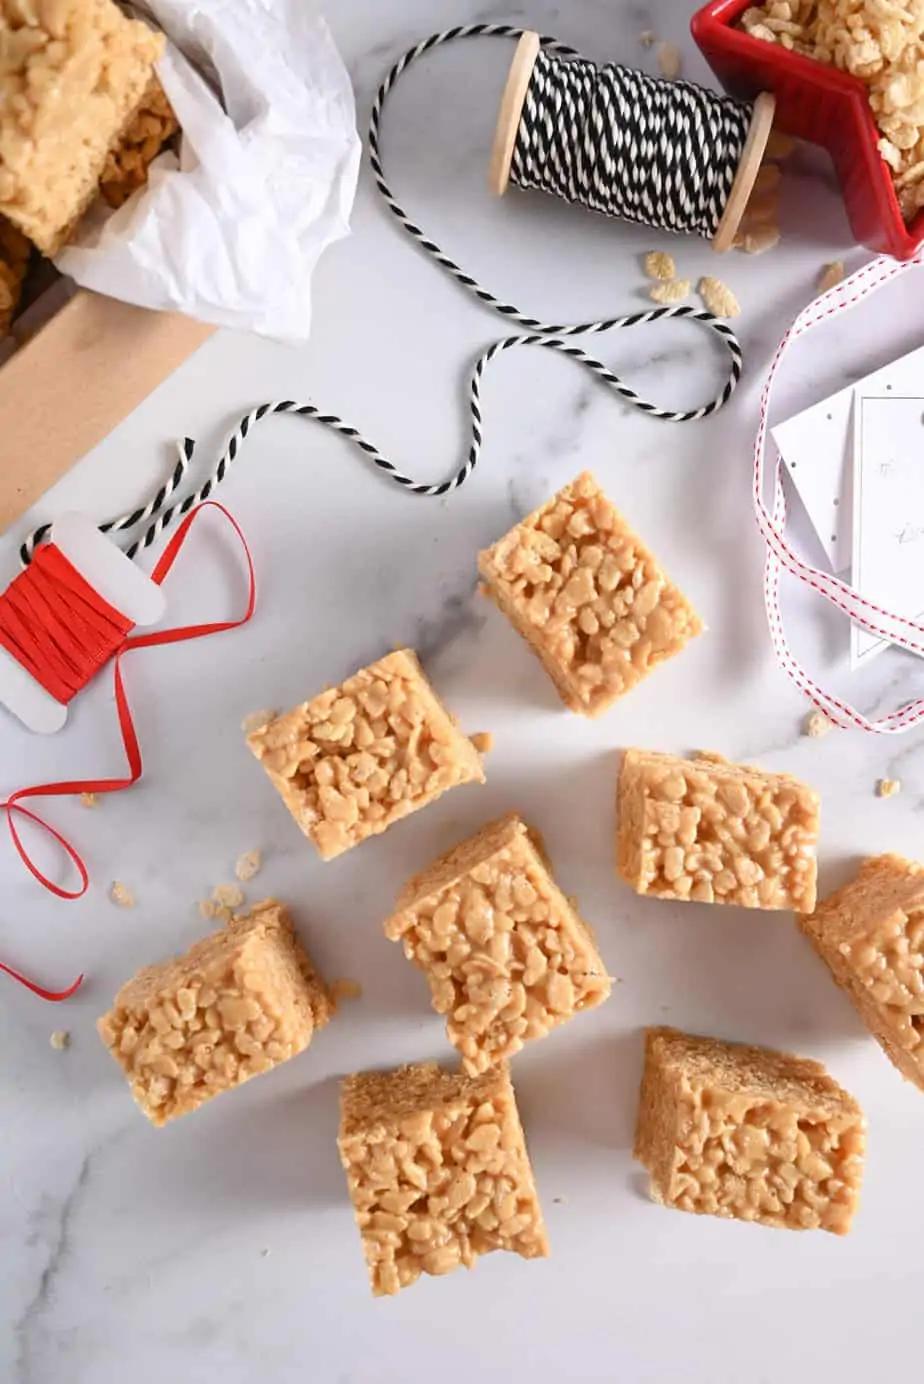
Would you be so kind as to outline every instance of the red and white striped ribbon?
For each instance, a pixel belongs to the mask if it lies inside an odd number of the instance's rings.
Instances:
[[[809,330],[856,306],[885,284],[924,264],[924,245],[912,259],[901,263],[885,257],[876,259],[813,301],[795,320],[776,350],[762,392],[754,455],[753,499],[757,523],[767,548],[764,594],[771,638],[777,660],[793,682],[836,724],[890,735],[906,731],[924,720],[924,699],[915,700],[875,721],[818,685],[794,657],[784,631],[779,596],[781,571],[787,571],[870,631],[898,646],[924,654],[924,624],[892,613],[867,600],[834,575],[805,563],[789,546],[784,535],[787,507],[784,487],[782,457],[777,453],[772,489],[772,509],[768,509],[764,499],[771,465],[765,459],[770,401],[775,378],[789,347]]]

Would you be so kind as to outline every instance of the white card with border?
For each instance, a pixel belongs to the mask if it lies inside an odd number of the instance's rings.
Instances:
[[[865,598],[898,615],[924,622],[924,390],[919,376],[916,394],[901,394],[893,378],[890,392],[872,395],[865,386],[856,390],[853,459],[853,549],[851,585]],[[851,665],[860,667],[891,645],[853,622],[851,632]]]
[[[924,346],[895,361],[771,429],[771,434],[833,572],[842,573],[851,566],[853,546],[852,488],[854,467],[853,406],[855,392],[873,396],[924,394]]]

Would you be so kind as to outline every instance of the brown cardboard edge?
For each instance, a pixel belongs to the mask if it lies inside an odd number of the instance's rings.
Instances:
[[[0,535],[22,516],[54,483],[126,418],[147,396],[202,345],[215,328],[175,314],[153,312],[81,290],[0,369]]]

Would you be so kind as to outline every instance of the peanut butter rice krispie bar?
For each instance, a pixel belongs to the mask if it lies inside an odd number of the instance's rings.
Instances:
[[[858,1203],[865,1149],[865,1120],[859,1105],[827,1073],[820,1063],[767,1049],[690,1036],[666,1027],[648,1030],[634,1153],[651,1175],[651,1198],[676,1209],[790,1229],[823,1229],[840,1235],[848,1233]]]
[[[729,763],[716,756],[686,760],[655,752],[627,750],[623,757],[617,791],[617,873],[639,893],[667,899],[732,904],[749,908],[812,910],[816,895],[816,850],[819,828],[819,799],[813,790],[791,776]]]
[[[111,1011],[98,1021],[99,1033],[128,1078],[133,1097],[152,1123],[159,1126],[198,1107],[209,1099],[300,1053],[334,1014],[334,1001],[296,936],[286,907],[269,899],[194,945],[185,956],[143,969],[119,991]]]
[[[0,0],[0,213],[8,217],[46,256],[55,254],[95,196],[107,156],[135,114],[151,79],[154,62],[163,50],[163,38],[138,21],[128,19],[112,0]]]
[[[567,708],[595,717],[649,674],[660,663],[680,652],[704,627],[697,614],[604,494],[589,471],[582,474],[478,557],[484,590],[542,662]]]
[[[260,761],[301,829],[313,842],[322,858],[327,861],[392,825],[396,821],[436,800],[446,790],[472,781],[485,782],[481,757],[435,694],[412,649],[392,653],[292,711],[270,721],[247,736],[248,745]]]
[[[821,902],[814,913],[800,916],[798,923],[855,1007],[866,1026],[904,1077],[924,1091],[924,866],[889,853],[864,861],[856,878]]]
[[[471,1268],[480,1255],[506,1249],[528,1259],[548,1256],[544,1224],[507,1065],[503,1064],[478,1077],[450,1074],[434,1063],[420,1063],[390,1072],[367,1072],[347,1077],[342,1084],[339,1147],[374,1295],[391,1295],[414,1283],[422,1273],[441,1276],[460,1266]]]
[[[549,863],[543,858],[524,822],[512,813],[453,848],[403,889],[394,915],[385,922],[386,936],[404,944],[405,955],[427,975],[435,1011],[445,1015],[448,1039],[460,1050],[464,1068],[473,1075],[514,1054],[529,1040],[542,1037],[580,1011],[598,1006],[610,995],[611,985],[589,928],[555,884]]]
[[[112,208],[118,208],[148,181],[150,164],[179,129],[176,117],[160,82],[155,75],[149,84],[140,108],[124,133],[117,147],[109,152],[101,178],[100,191],[104,199]]]
[[[31,250],[30,244],[17,228],[0,215],[0,339],[8,332],[19,303],[23,285],[28,269]]]

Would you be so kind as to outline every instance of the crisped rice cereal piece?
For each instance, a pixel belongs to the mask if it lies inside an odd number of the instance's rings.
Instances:
[[[848,1233],[859,1197],[865,1150],[865,1120],[858,1103],[828,1075],[820,1063],[772,1050],[686,1035],[669,1028],[648,1029],[634,1155],[651,1173],[651,1197],[656,1201],[679,1210],[755,1222],[786,1229],[821,1229],[840,1235]]]
[[[209,1099],[302,1052],[334,1013],[333,1000],[296,936],[286,907],[269,899],[196,944],[185,956],[143,969],[119,991],[112,1010],[97,1022],[98,1031],[129,1080],[133,1097],[152,1123],[159,1126],[198,1107]]]
[[[54,255],[94,198],[107,155],[135,114],[164,45],[163,37],[138,21],[127,18],[112,0],[62,0],[38,4],[28,0],[0,0],[0,209],[45,255]]]
[[[731,904],[750,908],[812,911],[816,896],[816,852],[819,824],[819,801],[813,790],[788,775],[712,760],[686,760],[655,752],[628,750],[624,755],[618,784],[617,873],[640,894],[668,899]]]
[[[334,687],[248,735],[247,743],[266,770],[293,817],[324,859],[328,861],[437,799],[444,791],[471,782],[484,782],[483,761],[469,739],[459,729],[429,683],[412,649],[397,650]]]
[[[867,859],[854,879],[820,903],[814,913],[799,915],[799,925],[844,991],[868,1029],[904,1077],[924,1091],[924,866],[891,853]]]
[[[644,256],[644,272],[649,279],[660,281],[669,281],[676,277],[675,265],[672,255],[662,251],[651,251]]]
[[[592,474],[586,471],[479,556],[479,568],[486,593],[540,659],[566,707],[591,717],[599,714],[702,631],[703,624],[691,606],[601,490]]]
[[[673,279],[653,284],[649,290],[649,296],[654,302],[664,305],[668,305],[681,302],[689,296],[691,289],[691,281],[686,279]]]
[[[843,262],[839,260],[826,265],[819,276],[816,292],[819,296],[842,282],[845,276],[845,268]]]
[[[347,1077],[342,1084],[339,1148],[374,1296],[391,1295],[417,1281],[421,1274],[443,1275],[461,1266],[472,1267],[480,1255],[504,1249],[527,1259],[548,1256],[546,1233],[524,1136],[506,1062],[475,1078],[448,1073],[434,1063],[420,1063],[390,1072],[366,1072]]]
[[[682,69],[682,58],[680,52],[674,44],[668,42],[664,42],[657,45],[657,56],[659,69],[663,77],[669,80],[673,80],[679,77]]]
[[[703,276],[699,282],[698,291],[707,310],[717,317],[722,318],[733,318],[740,315],[740,307],[737,300],[732,292],[724,282],[712,276]]]
[[[820,738],[826,735],[836,726],[820,709],[816,708],[807,715],[803,724],[803,734],[810,738]]]
[[[747,254],[758,255],[776,247],[780,243],[781,235],[779,228],[772,224],[764,224],[745,231],[743,238],[743,249]]]
[[[515,1054],[531,1039],[540,1038],[579,1012],[600,1005],[610,994],[611,984],[589,928],[558,888],[525,823],[511,813],[455,847],[406,885],[398,900],[396,913],[383,925],[390,941],[402,941],[406,956],[428,977],[434,1010],[446,1016],[447,1036],[460,1051],[465,1069],[474,1075]]]

